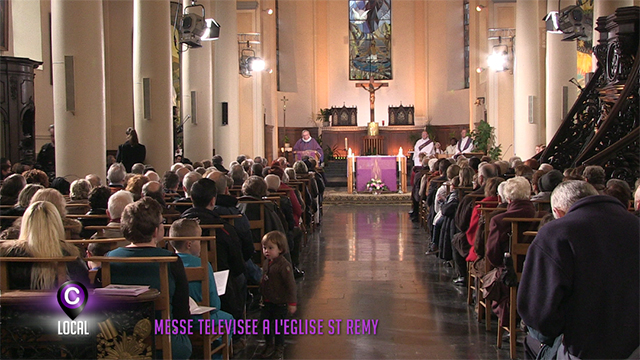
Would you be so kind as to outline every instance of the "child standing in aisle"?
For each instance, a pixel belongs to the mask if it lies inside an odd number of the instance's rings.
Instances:
[[[266,342],[265,347],[261,353],[262,358],[282,359],[284,351],[284,334],[275,334],[275,325],[277,320],[284,320],[288,312],[293,314],[297,311],[296,300],[296,286],[291,264],[282,255],[288,251],[287,237],[280,231],[272,231],[263,236],[262,243],[263,255],[266,259],[263,265],[263,274],[260,285],[263,303],[260,318],[261,323],[268,319],[269,323],[269,333],[265,333],[264,337]],[[275,336],[275,347],[273,342]]]

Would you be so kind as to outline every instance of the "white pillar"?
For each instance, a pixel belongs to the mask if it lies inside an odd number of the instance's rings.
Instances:
[[[77,1],[53,0],[51,4],[54,117],[56,137],[56,175],[66,177],[71,181],[77,178],[82,178],[89,173],[104,174],[106,166],[105,113],[105,87],[103,14],[102,1]],[[66,76],[65,71],[73,77]]]
[[[515,56],[515,69],[514,76],[515,80],[514,103],[514,143],[515,155],[525,159],[534,155],[536,144],[540,141],[539,126],[542,114],[539,110],[540,96],[539,41],[541,18],[538,13],[538,0],[521,0],[516,2],[516,33]],[[529,122],[529,111],[533,111],[533,123]]]
[[[567,113],[577,98],[577,87],[570,83],[568,79],[575,78],[577,71],[577,54],[575,41],[562,41],[563,34],[546,33],[546,99],[545,103],[546,107],[546,143],[549,143],[562,123],[563,117],[563,87],[568,86],[567,107]],[[550,1],[547,4],[547,11],[558,11],[557,3]],[[564,8],[576,3],[572,0],[563,0],[560,7]]]
[[[211,47],[216,45],[216,41],[202,41],[203,48],[192,48],[182,54],[182,98],[183,116],[191,115],[191,119],[184,123],[184,156],[193,161],[199,161],[212,158],[213,140],[212,126],[213,122],[212,85],[212,54]],[[199,3],[205,6],[207,17],[211,17],[212,10],[208,1]],[[196,110],[192,110],[192,90],[195,94]]]
[[[170,5],[168,1],[134,0],[133,54],[134,122],[141,143],[146,146],[146,156],[145,163],[153,165],[158,173],[162,173],[170,168],[173,158],[172,94],[171,53],[172,42],[170,16]],[[145,115],[145,100],[144,87],[145,79],[148,79],[148,111]]]
[[[239,105],[239,65],[238,54],[236,0],[216,1],[214,6],[215,10],[215,17],[221,26],[220,37],[215,43],[214,68],[214,145],[216,152],[222,156],[226,166],[230,161],[234,160],[239,153],[240,129],[238,103]],[[228,125],[222,125],[222,102],[228,103]],[[246,142],[250,139],[242,139]]]
[[[595,0],[594,3],[593,23],[594,29],[594,34],[598,33],[595,29],[596,25],[596,21],[598,17],[610,15],[614,13],[616,9],[622,7],[633,6],[634,4],[633,0]]]

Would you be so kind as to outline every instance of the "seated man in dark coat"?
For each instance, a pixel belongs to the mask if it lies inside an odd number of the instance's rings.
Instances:
[[[612,197],[599,195],[594,187],[582,181],[573,180],[560,183],[552,194],[551,203],[555,219],[541,228],[528,250],[518,291],[518,311],[529,328],[535,330],[529,332],[548,345],[555,343],[558,349],[550,354],[559,359],[573,358],[616,359],[637,358],[640,331],[639,258],[640,220],[627,210],[626,206]],[[525,344],[528,354],[533,356],[540,346],[532,344],[531,337],[527,337]]]

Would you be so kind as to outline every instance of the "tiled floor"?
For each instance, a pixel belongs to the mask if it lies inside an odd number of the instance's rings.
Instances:
[[[484,325],[477,322],[472,308],[466,305],[466,288],[453,286],[454,269],[445,266],[433,256],[425,256],[426,236],[424,231],[410,221],[407,213],[409,206],[379,206],[327,205],[324,209],[323,226],[310,240],[304,251],[302,268],[307,272],[305,278],[298,281],[299,307],[295,319],[324,319],[324,335],[306,335],[288,336],[285,358],[294,359],[508,359],[508,342],[504,342],[503,349],[496,349],[495,319],[492,332],[485,332]],[[349,320],[369,320],[373,332],[373,321],[377,321],[376,334],[347,334]],[[242,358],[259,358],[255,354],[262,346],[258,338],[249,338],[248,348],[240,354]],[[341,319],[341,334],[329,335],[329,319]],[[522,359],[522,348],[519,344],[518,357]]]

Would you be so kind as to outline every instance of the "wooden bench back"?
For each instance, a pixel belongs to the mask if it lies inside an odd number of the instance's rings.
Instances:
[[[102,282],[103,286],[111,285],[111,263],[156,263],[159,265],[160,295],[155,301],[155,309],[161,313],[161,319],[171,319],[171,310],[169,284],[169,277],[168,264],[177,261],[177,256],[143,257],[94,257],[93,260],[101,262],[102,266]],[[155,335],[161,341],[156,341],[156,346],[162,350],[163,355],[163,359],[172,359],[171,337],[169,334]]]
[[[0,291],[3,293],[11,291],[9,277],[8,266],[12,263],[23,263],[46,264],[55,264],[57,271],[57,281],[59,286],[68,280],[67,267],[67,263],[77,261],[79,257],[69,256],[63,257],[46,258],[32,257],[0,257]]]

